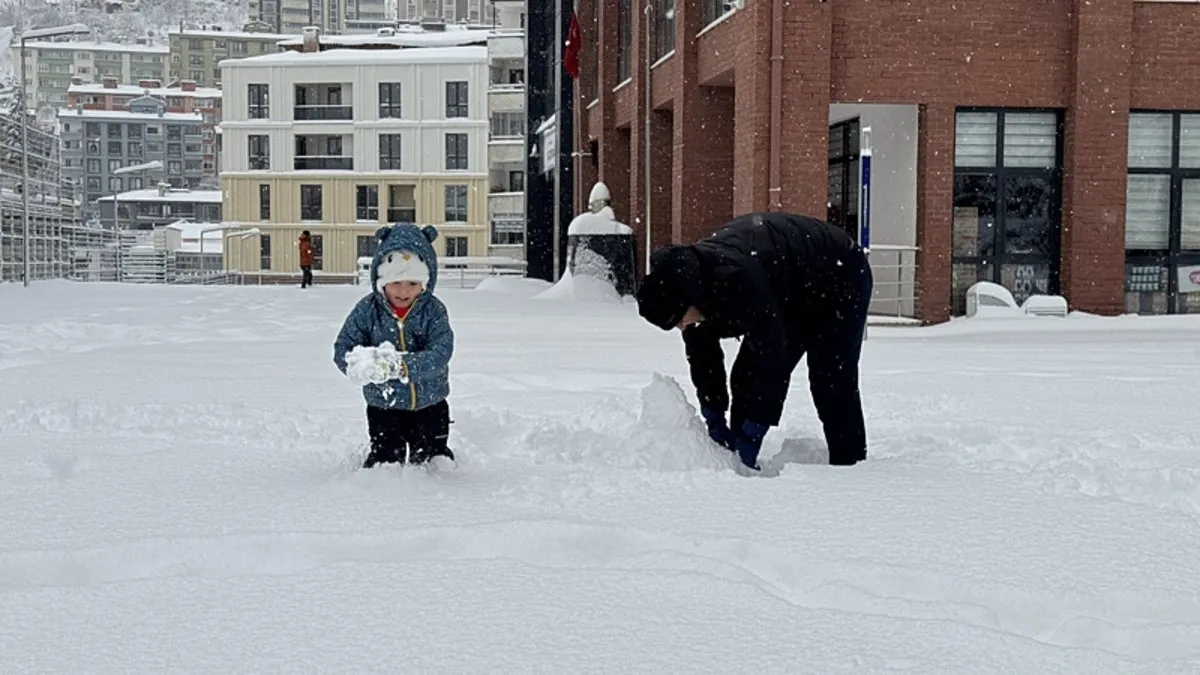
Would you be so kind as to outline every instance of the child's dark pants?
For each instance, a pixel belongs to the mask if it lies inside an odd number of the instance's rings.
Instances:
[[[405,450],[407,446],[409,463],[421,464],[439,455],[454,459],[454,454],[447,448],[450,420],[448,403],[443,401],[432,406],[417,410],[379,408],[372,406],[366,407],[371,450],[364,464],[364,468],[370,468],[381,463],[404,463],[406,458]]]

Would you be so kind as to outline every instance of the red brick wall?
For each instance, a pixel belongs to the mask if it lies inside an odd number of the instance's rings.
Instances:
[[[1128,108],[1200,109],[1200,49],[1195,48],[1200,5],[1109,0],[1038,0],[1034,15],[1030,3],[1013,0],[924,0],[920,2],[840,0],[829,2],[784,2],[783,114],[778,147],[782,150],[779,200],[785,209],[821,214],[825,207],[828,106],[831,102],[920,104],[917,170],[918,317],[936,322],[949,317],[952,186],[955,106],[1048,107],[1066,110],[1063,174],[1062,280],[1064,293],[1075,308],[1110,314],[1122,310],[1125,158]],[[654,108],[672,110],[671,238],[692,242],[736,213],[770,207],[771,0],[754,0],[701,35],[700,5],[693,0],[676,0],[676,55],[656,68]],[[617,210],[633,225],[641,208],[641,78],[638,72],[641,37],[634,35],[634,81],[614,95],[616,50],[603,47],[601,100],[613,113],[588,116],[611,128],[632,124],[631,142],[610,152],[601,147],[601,175],[625,178],[626,196],[613,189]],[[616,25],[616,0],[600,0],[600,14]],[[603,144],[611,131],[588,129]],[[656,225],[654,245],[664,243]],[[634,23],[640,28],[643,14],[637,10]],[[615,43],[615,27],[604,32]]]

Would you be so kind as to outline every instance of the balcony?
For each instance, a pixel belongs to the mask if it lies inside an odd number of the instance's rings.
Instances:
[[[501,83],[491,83],[488,90],[488,98],[489,112],[523,112],[525,108],[525,85],[520,83],[515,84]]]
[[[488,209],[489,221],[525,221],[524,192],[495,192],[488,195]]]
[[[493,36],[488,38],[488,53],[489,59],[506,58],[525,58],[525,35],[523,31],[513,31],[499,30]]]
[[[488,157],[489,165],[524,163],[524,138],[492,138],[488,144]]]
[[[348,121],[353,119],[353,107],[345,102],[351,100],[350,86],[337,83],[306,83],[294,85],[294,96],[293,117],[294,121]]]
[[[349,121],[353,119],[353,106],[339,105],[295,105],[293,111],[294,121]]]
[[[354,169],[353,162],[353,157],[341,156],[313,156],[297,156],[294,160],[294,170],[301,171],[351,171]]]

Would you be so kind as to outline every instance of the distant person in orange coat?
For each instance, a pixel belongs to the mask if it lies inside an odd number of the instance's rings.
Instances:
[[[311,236],[309,230],[304,230],[300,236],[298,242],[300,267],[302,271],[302,279],[301,288],[306,288],[313,285],[312,267],[314,262],[315,253],[311,240]]]

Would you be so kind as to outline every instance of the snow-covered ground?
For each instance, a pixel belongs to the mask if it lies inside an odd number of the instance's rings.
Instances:
[[[619,672],[874,673],[1196,673],[1200,667],[1200,317],[1042,320],[871,330],[862,365],[872,460],[851,469],[803,463],[823,459],[802,364],[781,427],[769,434],[764,454],[775,455],[772,478],[741,478],[707,442],[694,414],[679,337],[650,328],[625,304],[532,299],[537,284],[511,279],[487,289],[444,291],[459,342],[452,366],[452,445],[461,459],[456,471],[353,470],[366,438],[360,393],[330,363],[331,343],[359,288],[147,287],[58,283],[0,287],[0,673],[209,672],[615,673]]]

